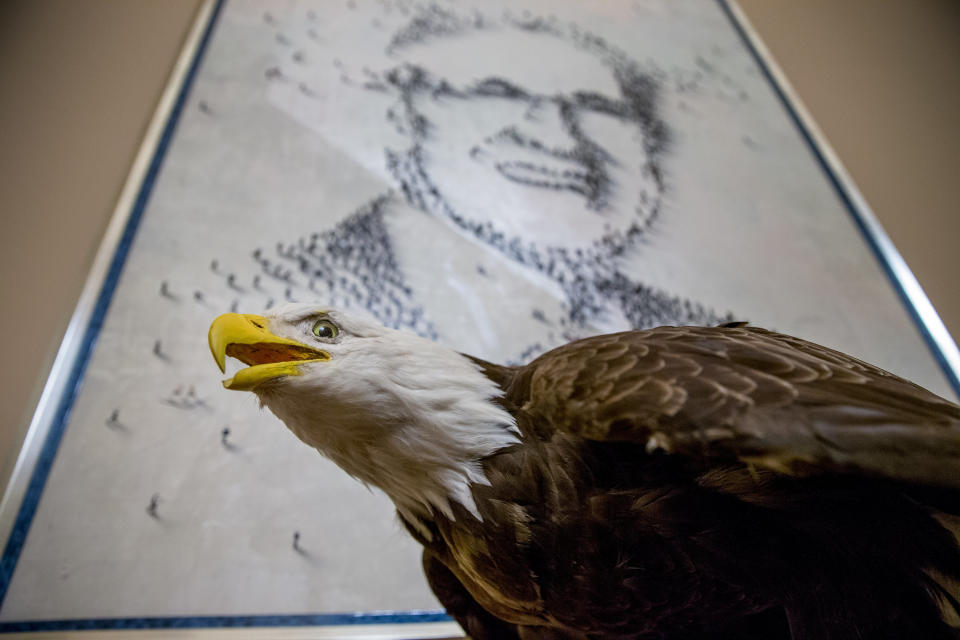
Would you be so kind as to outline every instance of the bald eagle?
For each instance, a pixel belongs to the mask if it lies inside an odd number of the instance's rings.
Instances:
[[[747,326],[669,327],[604,335],[571,342],[517,368],[488,363],[410,334],[385,328],[358,314],[294,303],[261,315],[224,314],[212,322],[208,342],[221,371],[228,355],[249,365],[224,382],[227,389],[251,391],[302,440],[363,482],[378,487],[391,498],[408,532],[423,545],[424,572],[439,601],[474,639],[547,638],[788,639],[957,639],[955,590],[960,576],[960,550],[950,530],[960,509],[960,407],[875,366],[801,339]]]

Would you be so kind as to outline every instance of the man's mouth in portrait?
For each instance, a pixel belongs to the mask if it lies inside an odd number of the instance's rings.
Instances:
[[[514,130],[508,130],[471,149],[471,157],[484,159],[503,177],[512,182],[532,187],[557,191],[566,191],[578,194],[586,200],[588,208],[597,211],[606,207],[606,196],[610,187],[610,178],[603,169],[603,158],[581,158],[582,153],[578,149],[554,150],[535,140],[521,136]]]
[[[502,175],[509,180],[530,186],[559,190],[571,190],[586,197],[590,197],[590,176],[586,170],[579,170],[572,166],[550,165],[546,163],[524,160],[496,161],[494,167]]]

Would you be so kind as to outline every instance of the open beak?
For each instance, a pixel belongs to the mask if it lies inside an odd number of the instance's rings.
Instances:
[[[245,314],[227,313],[216,318],[211,325],[208,334],[208,340],[211,352],[221,372],[225,372],[225,361],[227,356],[236,358],[249,366],[237,372],[233,377],[223,381],[224,388],[234,390],[251,390],[263,382],[283,376],[300,375],[299,366],[311,362],[331,360],[329,353],[311,348],[296,341],[274,335],[267,328],[270,322],[262,316]]]

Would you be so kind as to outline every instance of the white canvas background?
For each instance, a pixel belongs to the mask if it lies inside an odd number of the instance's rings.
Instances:
[[[0,615],[3,620],[105,617],[334,612],[438,607],[420,575],[418,551],[396,524],[388,500],[363,488],[302,444],[248,395],[223,391],[206,346],[206,326],[236,300],[242,311],[255,312],[284,298],[288,284],[263,276],[260,289],[253,289],[251,252],[332,228],[368,201],[399,188],[385,163],[385,149],[402,150],[407,140],[383,117],[391,98],[359,87],[356,79],[399,62],[383,52],[390,35],[416,15],[414,4],[376,2],[258,3],[233,0],[223,10],[130,252]],[[513,14],[551,15],[599,34],[661,77],[660,116],[671,131],[671,146],[663,157],[665,181],[660,217],[623,263],[629,276],[724,313],[843,349],[948,396],[947,383],[831,185],[724,15],[713,2],[510,3]],[[387,214],[398,262],[419,303],[431,315],[440,340],[477,356],[506,361],[536,340],[546,347],[563,340],[560,330],[530,317],[538,309],[550,320],[563,316],[564,302],[556,283],[495,253],[446,221],[395,199]],[[519,81],[572,91],[587,84],[616,89],[593,68],[525,58],[517,34],[505,28],[488,61]],[[474,60],[457,57],[439,43],[404,55],[449,75],[468,73]],[[550,233],[550,208],[570,205],[565,199],[534,191],[518,203]],[[591,319],[582,332],[627,328],[614,311]],[[144,513],[152,494],[160,494],[159,520]],[[229,425],[235,450],[221,446],[220,430]],[[297,273],[292,286],[300,299],[310,291]],[[499,17],[505,4],[483,3],[483,13]],[[458,198],[469,199],[474,183],[465,175]],[[300,531],[303,554],[291,549],[293,531]],[[224,284],[234,272],[243,293]],[[164,281],[176,299],[158,294]],[[158,339],[166,359],[151,353]],[[105,424],[116,409],[120,425]],[[442,3],[465,13],[467,4]],[[267,76],[279,68],[284,82]]]

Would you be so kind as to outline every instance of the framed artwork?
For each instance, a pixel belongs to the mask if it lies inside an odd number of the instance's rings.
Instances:
[[[577,337],[631,328],[744,320],[849,352],[952,398],[958,393],[958,351],[917,284],[731,0],[516,1],[292,0],[281,3],[222,0],[205,4],[121,200],[38,409],[0,515],[6,543],[0,565],[0,632],[245,627],[310,628],[310,637],[449,637],[460,633],[433,597],[421,573],[418,546],[404,534],[387,499],[356,482],[301,443],[250,397],[224,392],[206,344],[207,325],[223,311],[255,312],[294,299],[366,311],[380,320],[498,363],[519,363]]]

